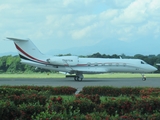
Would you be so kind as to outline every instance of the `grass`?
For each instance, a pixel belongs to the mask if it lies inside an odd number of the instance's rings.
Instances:
[[[47,73],[33,73],[29,74],[0,74],[0,78],[65,78],[65,75],[64,74],[56,73],[49,73],[51,74]],[[141,74],[137,74],[125,73],[108,73],[104,74],[84,74],[84,78],[140,78],[142,77]],[[160,78],[160,74],[146,74],[144,75],[148,78]]]
[[[66,77],[62,74],[57,74],[59,73],[55,74],[57,73],[52,74],[46,73],[27,73],[29,74],[25,73],[23,74],[0,74],[0,78],[62,78]]]
[[[135,73],[137,74],[127,73],[108,73],[104,74],[101,74],[97,75],[99,74],[90,75],[86,75],[85,79],[86,78],[140,78],[143,76],[141,74]],[[148,78],[154,78],[152,77],[156,78],[159,78],[160,76],[160,74],[143,74]]]

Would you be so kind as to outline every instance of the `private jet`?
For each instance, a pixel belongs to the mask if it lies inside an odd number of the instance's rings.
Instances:
[[[145,81],[146,79],[144,73],[154,72],[158,69],[148,64],[144,61],[140,59],[121,59],[99,58],[81,58],[77,56],[57,56],[42,54],[39,50],[33,43],[32,41],[27,39],[7,38],[8,39],[13,41],[21,59],[21,63],[23,63],[29,65],[34,66],[37,68],[42,68],[51,70],[61,72],[67,73],[65,77],[73,77],[75,81],[82,81],[84,77],[83,74],[91,74],[110,73],[121,73],[119,72],[126,73],[140,73],[142,76],[142,80]]]

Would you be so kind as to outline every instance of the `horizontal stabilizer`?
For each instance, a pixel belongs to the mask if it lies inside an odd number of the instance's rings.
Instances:
[[[14,41],[27,41],[29,40],[15,38],[10,38],[8,37],[6,38]]]
[[[155,64],[158,66],[160,66],[160,63]]]

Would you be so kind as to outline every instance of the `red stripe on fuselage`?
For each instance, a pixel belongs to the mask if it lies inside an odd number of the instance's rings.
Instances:
[[[47,62],[40,60],[37,59],[31,56],[24,51],[15,43],[16,48],[22,53],[31,59],[38,61],[38,62],[47,63]]]

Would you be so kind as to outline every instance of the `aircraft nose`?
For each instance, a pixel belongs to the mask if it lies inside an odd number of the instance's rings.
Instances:
[[[151,68],[153,72],[158,70],[157,69],[157,68],[153,66],[151,67],[153,68]]]
[[[155,66],[155,71],[157,71],[158,70]]]

